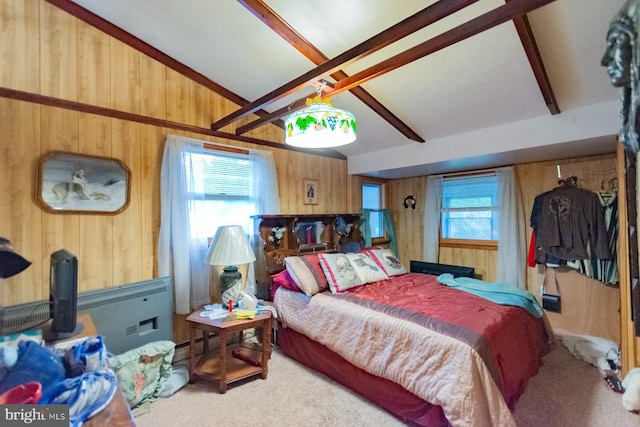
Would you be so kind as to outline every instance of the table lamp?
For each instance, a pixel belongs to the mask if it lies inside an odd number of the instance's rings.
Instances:
[[[228,225],[219,227],[205,257],[205,263],[215,266],[224,266],[222,273],[220,274],[219,281],[222,298],[223,307],[228,308],[228,303],[230,299],[235,306],[243,289],[242,282],[242,276],[237,267],[238,264],[244,264],[254,262],[256,258],[247,238],[241,226],[237,225]]]

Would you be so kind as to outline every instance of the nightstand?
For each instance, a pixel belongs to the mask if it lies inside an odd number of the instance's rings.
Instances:
[[[203,309],[199,309],[189,315],[186,319],[189,323],[190,341],[189,378],[192,384],[198,378],[218,382],[219,393],[225,393],[229,383],[260,374],[262,379],[266,379],[268,372],[268,363],[271,353],[271,335],[272,321],[271,312],[266,310],[252,319],[235,320],[219,319],[212,320],[207,317],[199,316]],[[243,331],[253,328],[262,328],[261,348],[243,344]],[[196,363],[195,347],[196,335],[198,330],[202,331],[203,341],[203,352]],[[209,352],[209,336],[210,332],[219,335],[220,347],[219,351]],[[240,332],[240,342],[232,345],[227,344],[228,334]]]

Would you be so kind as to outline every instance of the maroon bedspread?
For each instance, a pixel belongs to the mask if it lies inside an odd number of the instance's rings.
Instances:
[[[283,289],[276,292],[275,301],[281,323],[287,327],[280,334],[285,353],[344,384],[397,415],[422,425],[472,425],[477,422],[514,425],[507,408],[512,409],[532,376],[536,374],[551,343],[551,335],[544,318],[536,318],[520,307],[500,305],[460,290],[439,284],[434,276],[417,273],[409,273],[387,280],[374,283],[336,295],[324,292],[313,297]],[[402,385],[403,399],[380,391],[389,388],[389,380]],[[378,342],[369,339],[375,336],[383,339]],[[432,402],[433,406],[419,402]]]
[[[536,374],[542,363],[541,357],[548,349],[550,338],[542,319],[536,318],[520,307],[500,305],[471,294],[439,284],[434,276],[417,273],[408,273],[389,280],[374,283],[333,297],[342,299],[380,311],[392,316],[417,323],[433,330],[459,339],[476,349],[487,365],[504,397],[508,406],[512,408],[526,387],[529,378]]]

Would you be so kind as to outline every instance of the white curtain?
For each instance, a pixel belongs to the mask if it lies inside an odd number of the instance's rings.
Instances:
[[[280,210],[279,195],[278,190],[276,168],[272,153],[268,151],[258,150],[249,150],[254,168],[253,174],[254,178],[251,190],[250,197],[256,201],[257,214],[279,214]]]
[[[250,198],[255,201],[256,209],[256,215],[265,214],[280,214],[280,209],[279,196],[275,163],[271,152],[260,150],[250,150],[249,156],[252,161],[253,169],[253,178],[250,193]],[[246,291],[253,295],[257,294],[255,275],[254,263],[250,263],[248,271],[246,285]],[[250,235],[250,241],[254,250],[256,257],[260,256],[260,252],[263,241],[254,234],[252,230],[247,230]]]
[[[434,175],[428,176],[424,200],[424,255],[424,261],[438,263],[439,243],[440,219],[442,204],[442,189],[443,175]]]
[[[521,194],[513,167],[495,169],[498,180],[498,193],[500,198],[498,203],[499,237],[497,257],[497,263],[496,282],[515,284],[518,288],[526,289],[526,244],[524,212]]]
[[[158,245],[158,273],[160,277],[171,276],[173,280],[175,312],[179,314],[189,314],[194,307],[198,307],[209,302],[208,267],[203,262],[207,247],[207,239],[190,239],[191,231],[189,217],[189,205],[195,201],[204,200],[204,195],[195,191],[199,186],[193,184],[193,176],[187,173],[182,157],[182,152],[203,150],[203,141],[168,134],[165,145],[161,173],[161,222]]]
[[[207,238],[192,238],[189,213],[192,206],[205,199],[199,185],[195,185],[193,176],[187,173],[192,167],[186,164],[181,153],[188,152],[211,153],[209,149],[204,149],[204,141],[169,134],[166,139],[161,172],[161,223],[158,242],[158,276],[171,276],[173,280],[175,310],[176,314],[186,314],[203,305],[210,303],[209,288],[209,267],[204,261],[208,246]],[[279,201],[275,167],[271,152],[251,150],[249,156],[254,166],[252,173],[251,196],[256,202],[256,214],[279,214]],[[251,265],[247,279],[247,290],[255,293],[253,264]],[[253,230],[244,230],[251,234]]]

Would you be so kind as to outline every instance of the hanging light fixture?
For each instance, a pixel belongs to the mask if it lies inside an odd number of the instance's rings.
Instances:
[[[286,116],[284,120],[285,126],[285,142],[290,145],[307,148],[325,148],[343,146],[356,140],[356,122],[353,114],[345,110],[339,109],[334,107],[330,98],[322,98],[322,90],[327,83],[323,81],[321,85],[317,87],[317,96],[306,100],[307,106],[300,110],[295,111]]]

